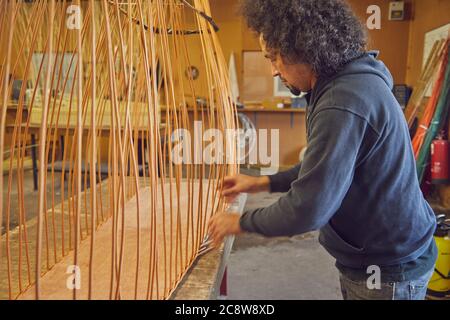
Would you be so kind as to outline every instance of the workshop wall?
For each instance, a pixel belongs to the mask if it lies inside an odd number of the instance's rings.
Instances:
[[[380,58],[384,61],[391,71],[396,83],[406,83],[413,86],[419,75],[422,63],[424,36],[426,32],[449,22],[448,13],[450,9],[450,0],[407,0],[409,20],[405,21],[388,21],[388,10],[389,0],[348,0],[350,4],[362,21],[366,21],[369,15],[366,11],[368,6],[375,4],[380,6],[382,13],[381,30],[369,30],[369,49],[380,49]],[[258,42],[255,36],[245,25],[238,13],[238,0],[211,0],[212,15],[222,29],[218,35],[222,43],[225,57],[228,61],[231,52],[235,53],[239,84],[242,84],[242,52],[248,50],[259,50]],[[189,44],[193,59],[193,64],[201,60],[201,48],[199,44],[195,45]],[[6,54],[6,44],[0,44],[0,57],[4,58]],[[15,76],[19,78],[24,66],[19,65]],[[13,56],[21,48],[17,47],[13,49]],[[199,93],[204,94],[205,88],[199,88]],[[202,72],[199,77],[206,76]]]
[[[406,77],[406,83],[411,86],[414,85],[420,76],[423,58],[424,40],[425,34],[430,31],[446,24],[450,22],[450,18],[449,14],[450,10],[450,0],[414,0],[411,13],[409,43],[408,58]]]
[[[381,9],[381,30],[368,30],[369,42],[368,49],[380,50],[380,57],[391,71],[396,84],[403,84],[414,85],[420,75],[422,63],[424,40],[425,33],[449,22],[450,0],[406,0],[406,21],[388,21],[389,0],[347,0],[357,15],[365,23],[368,17],[367,8],[371,5],[378,5]],[[235,54],[239,83],[242,87],[242,51],[260,50],[257,37],[247,27],[238,14],[238,0],[229,0],[225,1],[211,0],[213,16],[222,28],[218,35],[222,43],[226,59],[233,50]]]
[[[369,49],[375,49],[380,51],[380,57],[386,64],[393,74],[396,83],[405,83],[406,74],[410,23],[409,21],[388,21],[388,12],[389,0],[349,0],[350,4],[364,24],[369,16],[366,12],[369,5],[379,5],[381,9],[381,30],[369,30]],[[238,76],[240,80],[242,79],[242,51],[247,51],[260,50],[257,37],[252,31],[248,29],[237,13],[238,9],[238,0],[230,0],[224,1],[212,0],[212,10],[213,16],[221,26],[221,32],[218,33],[222,43],[225,55],[228,59],[233,47],[235,53]],[[240,33],[235,29],[242,28]],[[228,28],[233,25],[232,31]],[[241,86],[243,82],[239,81]]]
[[[396,84],[401,84],[405,83],[407,62],[406,58],[408,54],[408,46],[410,23],[409,21],[389,21],[388,17],[390,0],[349,0],[350,5],[361,20],[365,24],[370,14],[367,13],[367,8],[372,5],[378,5],[381,10],[381,29],[368,30],[369,41],[368,46],[368,50],[380,50],[379,58],[385,63],[391,72]],[[406,1],[408,7],[410,7],[411,1]]]

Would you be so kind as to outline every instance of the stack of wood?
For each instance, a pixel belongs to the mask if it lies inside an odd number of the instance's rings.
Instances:
[[[421,148],[422,148],[425,137],[429,131],[430,125],[433,119],[436,114],[436,109],[440,98],[446,93],[442,91],[444,85],[445,85],[444,81],[446,80],[446,72],[448,64],[448,43],[450,42],[446,42],[442,50],[440,50],[440,60],[436,63],[439,70],[438,76],[435,82],[433,87],[433,91],[431,97],[428,101],[425,108],[420,121],[417,131],[414,136],[413,141],[413,147],[416,159],[418,159]],[[445,97],[441,98],[444,99]]]
[[[408,126],[411,127],[418,113],[420,113],[423,100],[426,94],[433,82],[435,76],[438,71],[441,64],[443,55],[445,50],[448,45],[446,40],[442,39],[443,40],[436,41],[434,44],[430,54],[428,57],[419,79],[416,84],[407,106],[405,109],[405,117],[408,123]]]

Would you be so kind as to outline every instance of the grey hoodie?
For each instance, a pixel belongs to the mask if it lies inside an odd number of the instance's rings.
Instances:
[[[319,79],[311,93],[307,114],[307,129],[308,149],[301,164],[290,170],[270,177],[272,192],[287,192],[274,205],[244,213],[240,222],[243,230],[259,233],[268,236],[290,236],[320,229],[319,241],[332,256],[342,265],[354,268],[361,268],[371,265],[389,266],[408,262],[417,259],[430,246],[435,228],[435,215],[420,191],[408,128],[401,109],[392,93],[393,81],[390,73],[382,62],[377,60],[375,53],[368,53],[349,63],[333,77],[326,79]]]

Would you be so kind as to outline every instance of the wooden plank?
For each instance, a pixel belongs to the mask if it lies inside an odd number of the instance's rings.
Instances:
[[[125,209],[125,241],[123,265],[120,288],[120,299],[134,299],[137,259],[139,258],[139,266],[137,299],[146,299],[150,297],[147,291],[147,285],[151,269],[149,265],[151,249],[151,241],[152,231],[150,202],[151,192],[149,186],[140,190],[141,200],[139,205],[140,211],[140,227],[138,228],[136,223],[137,219],[136,213],[137,203],[134,197],[127,202]],[[94,280],[95,286],[92,295],[93,299],[101,300],[110,299],[111,258],[112,217],[106,222],[96,230],[96,242],[94,250]],[[157,285],[152,292],[152,298],[161,298],[173,289],[175,285],[187,271],[180,268],[187,263],[178,263],[179,272],[174,272],[174,277],[169,280],[170,272],[167,268],[170,257],[169,253],[164,254],[164,237],[162,232],[163,204],[159,201],[156,218],[157,222],[157,231],[156,240],[158,263]],[[69,271],[73,263],[73,254],[69,254],[56,264],[46,273],[41,277],[41,299],[59,300],[72,298],[72,291],[67,287],[67,282],[71,280]],[[81,286],[77,293],[78,299],[87,299],[90,237],[88,236],[80,244],[78,256],[78,265],[81,277]],[[180,197],[180,220],[181,230],[188,230],[189,219],[189,215],[186,206],[188,193],[183,191],[188,187],[184,181],[181,187],[181,195],[173,194],[173,201]],[[183,247],[188,249],[184,253],[190,261],[189,265],[194,264],[196,256],[195,245],[188,237],[183,242]],[[221,257],[213,255],[204,255],[209,258],[205,260],[206,266],[212,270],[210,274],[217,276],[221,269],[217,267],[218,262],[212,261],[211,257]],[[34,286],[30,286],[19,298],[22,299],[34,299]],[[167,245],[176,238],[173,227],[172,232],[166,229],[165,240]],[[195,181],[191,196],[195,199],[199,199],[199,183]],[[231,248],[229,241],[222,253],[223,261],[218,264],[224,264]],[[203,188],[203,204],[206,204],[207,188]],[[170,186],[167,182],[164,186],[166,196],[170,194],[169,190]],[[194,201],[193,206],[194,212],[200,210],[198,206],[199,201]],[[172,202],[174,213],[178,210],[177,201]],[[137,252],[137,245],[138,233],[140,241],[140,253]],[[194,218],[194,227],[197,221],[195,213]],[[164,206],[168,207],[168,198]],[[172,252],[172,259],[177,258]],[[118,235],[121,230],[119,222]],[[168,229],[169,221],[165,221]],[[183,259],[181,253],[178,258]]]

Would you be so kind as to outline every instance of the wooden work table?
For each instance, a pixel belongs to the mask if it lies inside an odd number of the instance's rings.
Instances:
[[[244,108],[240,108],[236,110],[239,112],[252,112],[273,113],[298,113],[302,114],[306,113],[306,109],[304,108],[272,108],[252,107],[246,107]]]
[[[34,190],[37,190],[38,186],[38,165],[37,167],[38,149],[39,141],[37,140],[41,127],[39,124],[33,123],[29,124],[27,128],[27,123],[22,123],[20,131],[23,135],[26,131],[31,139],[31,143],[28,147],[30,148],[32,161],[33,178]],[[64,153],[66,133],[69,136],[73,136],[77,128],[74,124],[67,127],[63,124],[61,124],[56,127],[52,126],[48,129],[57,130],[57,143],[59,143],[60,151],[60,158],[62,159]],[[96,128],[97,134],[101,137],[109,137],[111,130],[111,125],[107,125]],[[133,130],[141,133],[138,139],[145,139],[145,134],[149,132],[149,127],[134,127]],[[5,128],[6,133],[12,134],[15,129],[18,129],[12,124],[8,124]],[[158,126],[160,131],[165,130],[166,125],[162,123]],[[83,126],[83,133],[88,133],[91,127]],[[138,143],[138,153],[142,152],[141,147],[141,143]],[[141,163],[141,158],[139,156],[139,165],[144,165]],[[124,128],[121,128],[121,132],[123,133]]]
[[[143,186],[141,191],[140,211],[141,223],[140,227],[136,226],[136,200],[134,196],[126,202],[125,213],[126,239],[125,243],[121,289],[121,299],[134,299],[136,258],[136,236],[141,237],[141,256],[139,278],[139,289],[137,293],[137,299],[143,299],[147,298],[148,264],[148,243],[150,226],[147,218],[150,212],[147,194],[149,189]],[[207,251],[207,253],[198,255],[183,275],[175,289],[171,291],[169,299],[183,299],[198,300],[217,299],[223,279],[229,255],[235,238],[229,236],[220,248]],[[111,221],[106,190],[107,180],[103,180],[103,189],[98,185],[98,191],[104,194],[102,212],[106,218],[96,230],[95,255],[93,270],[96,285],[93,289],[93,299],[108,299],[109,293],[111,254],[110,250],[111,228]],[[58,252],[58,262],[49,264],[51,268],[47,269],[45,249],[42,258],[44,274],[41,279],[41,299],[72,299],[72,291],[66,287],[67,281],[67,267],[73,264],[73,251],[66,251],[67,256],[61,257]],[[77,264],[82,275],[81,280],[81,287],[77,294],[77,298],[83,300],[87,298],[90,240],[90,234],[86,233],[89,228],[81,229],[82,239],[79,248],[79,259]],[[163,274],[164,265],[162,257],[163,248],[161,238],[161,222],[158,222],[157,245],[160,258],[158,264],[160,268],[159,283],[155,285],[163,292]],[[64,210],[59,204],[55,207],[58,248],[61,244],[59,236],[61,232],[60,218],[69,219],[69,205],[65,202]],[[23,291],[18,298],[27,300],[35,298],[34,284],[26,288],[26,272],[23,272]],[[246,199],[246,195],[242,195],[229,207],[230,211],[242,213]],[[13,250],[18,246],[18,235],[16,230],[10,230],[10,245]],[[36,231],[36,217],[27,222],[30,235],[34,235]],[[17,294],[17,277],[16,270],[12,270],[13,296]],[[5,277],[0,283],[1,291],[6,295],[8,283]],[[185,212],[182,212],[181,224],[184,225]],[[31,241],[31,253],[35,250],[35,243]],[[84,208],[81,213],[83,217],[91,212],[84,213]],[[187,194],[182,194],[182,203],[185,199]],[[34,266],[32,253],[30,264]],[[65,247],[69,250],[66,246],[69,235],[67,233]],[[165,237],[171,238],[170,233],[166,233]],[[83,193],[90,193],[90,189],[86,189]],[[48,250],[52,250],[53,244],[49,245]],[[161,213],[158,204],[158,217]],[[53,252],[49,255],[53,257]]]
[[[229,236],[224,242],[222,246],[218,249],[213,250],[199,257],[194,263],[170,298],[174,300],[209,300],[216,299],[221,294],[220,289],[226,287],[227,277],[227,266],[229,257],[234,241],[235,236]],[[242,214],[246,203],[247,195],[242,193],[229,208],[230,212]],[[227,292],[222,292],[223,295]]]

